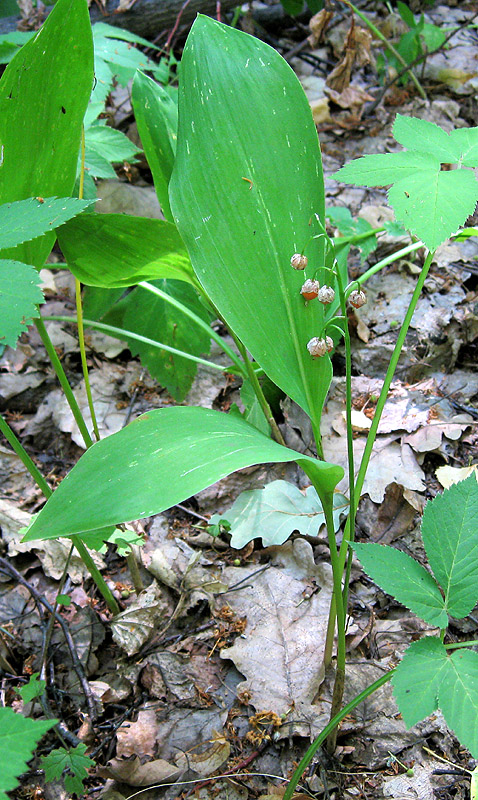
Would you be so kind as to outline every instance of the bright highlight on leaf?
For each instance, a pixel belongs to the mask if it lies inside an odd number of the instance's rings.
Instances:
[[[0,260],[0,345],[6,345],[15,348],[19,336],[26,330],[32,319],[39,316],[38,304],[43,303],[44,299],[43,294],[38,285],[40,281],[36,268],[13,260]]]
[[[57,720],[34,720],[27,718],[7,707],[0,707],[0,800],[11,800],[5,793],[14,789],[19,784],[18,777],[27,770],[27,764],[31,759],[39,739],[55,724]]]
[[[478,167],[478,128],[458,129],[448,133],[433,123],[424,120],[397,115],[393,130],[396,140],[406,148],[403,152],[364,156],[351,162],[338,171],[334,177],[344,182],[368,186],[386,186],[392,184],[389,190],[388,197],[397,218],[410,232],[420,238],[432,252],[461,226],[474,211],[478,198],[478,182],[470,168]]]

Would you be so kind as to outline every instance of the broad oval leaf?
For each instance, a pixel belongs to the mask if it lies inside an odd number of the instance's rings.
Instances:
[[[87,5],[83,0],[58,0],[41,29],[22,47],[9,64],[0,81],[0,203],[20,200],[34,196],[63,197],[71,194],[75,181],[82,124],[93,82],[93,49],[91,29]],[[54,242],[55,234],[51,232],[41,239],[26,243],[4,255],[41,268]]]
[[[164,88],[143,73],[138,71],[133,81],[132,94],[132,102],[141,142],[153,176],[156,193],[164,215],[169,221],[173,221],[169,200],[168,187],[174,163],[176,149],[178,110],[177,105]]]
[[[54,538],[87,531],[156,514],[188,498],[236,470],[259,463],[296,461],[314,482],[323,503],[328,501],[336,485],[343,476],[343,468],[304,456],[269,439],[241,418],[206,409],[191,407],[176,407],[154,410],[139,417],[125,428],[93,445],[80,459],[40,512],[26,534],[25,541]]]
[[[329,356],[312,360],[307,350],[308,340],[323,333],[324,308],[315,300],[306,306],[299,292],[305,278],[316,274],[321,283],[325,283],[323,239],[310,240],[319,230],[315,215],[324,221],[324,194],[320,149],[311,111],[304,93],[294,73],[276,51],[255,38],[200,15],[193,26],[182,58],[177,155],[170,185],[171,208],[199,280],[226,321],[271,379],[303,408],[317,425],[332,373]],[[310,262],[305,274],[290,267],[290,256],[305,249]]]
[[[172,278],[194,283],[194,276],[187,252],[174,224],[161,220],[118,214],[85,214],[62,226],[57,232],[60,245],[70,270],[85,285],[107,288],[127,287],[145,280]]]
[[[408,728],[432,714],[438,707],[439,684],[446,675],[448,659],[446,649],[438,637],[426,636],[421,639],[412,643],[407,649],[402,660],[396,667],[392,680],[395,697],[404,721]]]
[[[394,548],[373,543],[355,543],[351,545],[361,562],[364,570],[381,589],[395,598],[422,619],[432,625],[444,628],[448,626],[448,618],[445,608],[445,603],[436,582],[427,570],[416,561],[405,553]]]

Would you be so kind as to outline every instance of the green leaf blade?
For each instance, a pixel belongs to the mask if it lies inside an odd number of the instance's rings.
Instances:
[[[387,186],[400,180],[412,177],[417,171],[424,172],[435,172],[439,170],[440,162],[435,156],[428,153],[418,153],[403,151],[404,152],[366,155],[354,160],[337,171],[332,177],[342,182],[371,187]]]
[[[455,163],[459,161],[461,153],[453,136],[435,124],[426,120],[397,114],[392,130],[394,138],[407,150],[433,154],[441,163]]]
[[[39,317],[38,304],[43,303],[44,299],[42,292],[38,285],[40,281],[37,270],[32,266],[11,260],[4,259],[0,261],[0,344],[15,348],[19,337],[26,329],[31,319]]]
[[[91,201],[74,198],[33,198],[0,205],[0,251],[9,248],[13,248],[27,241],[31,241],[49,231],[53,230],[81,212],[90,205]]]
[[[158,513],[182,501],[238,469],[264,462],[285,463],[295,460],[313,480],[322,498],[331,494],[343,474],[342,468],[301,455],[272,441],[242,419],[206,409],[190,407],[156,409],[141,416],[122,430],[93,445],[81,458],[48,501],[29,529],[25,540],[55,538],[132,520]],[[87,504],[80,499],[87,494]]]
[[[438,706],[439,687],[447,672],[447,652],[439,638],[429,636],[412,643],[407,649],[402,660],[397,666],[392,679],[395,697],[401,713],[407,727],[411,727],[437,710]]]
[[[194,282],[194,277],[188,255],[175,226],[167,221],[117,214],[89,214],[78,217],[58,229],[58,239],[69,267],[75,276],[85,285],[107,288],[127,287],[145,280],[168,278]]]
[[[440,683],[439,698],[439,706],[449,727],[454,731],[461,743],[466,746],[474,758],[478,758],[478,653],[470,650],[460,649],[453,652],[451,657],[447,659],[447,675]]]
[[[305,95],[295,75],[277,53],[258,40],[204,17],[197,17],[182,58],[177,156],[170,185],[171,207],[200,282],[229,325],[270,378],[317,421],[332,375],[329,356],[313,360],[307,352],[307,342],[321,333],[325,312],[318,302],[305,307],[299,291],[304,279],[318,270],[319,281],[325,282],[323,240],[309,241],[318,228],[314,228],[315,213],[324,220],[324,202],[321,160],[316,131]],[[293,271],[289,258],[308,244],[309,273]]]
[[[432,625],[442,628],[447,627],[448,619],[445,609],[445,605],[438,586],[433,577],[421,565],[408,555],[394,548],[373,543],[364,544],[355,543],[351,545],[359,558],[366,573],[387,593],[393,596],[401,603],[426,622]]]
[[[429,563],[437,580],[444,590],[447,613],[456,618],[461,618],[469,614],[478,601],[478,483],[474,475],[470,475],[467,479],[455,484],[436,497],[425,506],[422,522],[422,536]]]
[[[45,772],[46,781],[60,780],[65,769],[67,773],[64,780],[66,790],[79,796],[83,795],[84,787],[84,781],[88,775],[87,769],[95,765],[94,761],[84,754],[88,747],[82,742],[74,748],[60,748],[53,750],[46,756],[42,756],[42,766]]]
[[[0,707],[0,762],[2,766],[0,774],[0,800],[11,800],[5,793],[16,788],[19,783],[18,779],[21,774],[26,771],[28,763],[31,759],[37,743],[43,735],[55,725],[56,720],[33,720],[16,713],[10,707]]]

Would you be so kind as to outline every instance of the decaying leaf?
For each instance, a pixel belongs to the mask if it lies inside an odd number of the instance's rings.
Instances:
[[[229,741],[221,734],[215,732],[212,740],[207,748],[201,752],[190,751],[178,754],[175,758],[175,763],[185,771],[189,769],[203,777],[209,777],[225,763],[229,757],[231,749]]]
[[[177,767],[162,759],[158,759],[142,764],[139,756],[135,756],[129,760],[123,760],[119,758],[114,758],[104,767],[98,768],[98,774],[102,777],[111,778],[128,784],[131,786],[147,786],[160,783],[173,782],[179,778],[182,771]]]
[[[155,755],[156,750],[157,730],[156,713],[154,709],[150,708],[145,708],[139,711],[137,721],[133,722],[127,721],[120,726],[117,731],[117,757],[128,757],[134,755],[142,757]]]
[[[138,652],[141,647],[153,634],[160,621],[165,619],[169,607],[167,602],[164,598],[157,583],[154,581],[147,589],[139,595],[137,601],[130,605],[128,609],[122,612],[111,621],[111,626],[113,638],[118,645],[130,656]]]

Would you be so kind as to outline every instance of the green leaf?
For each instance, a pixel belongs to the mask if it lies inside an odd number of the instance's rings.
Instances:
[[[400,16],[405,23],[411,28],[415,27],[415,18],[411,10],[405,3],[398,0],[397,3],[397,9]]]
[[[429,249],[433,251],[459,228],[474,211],[478,197],[478,183],[473,173],[466,169],[447,171],[437,170],[428,172],[420,171],[395,183],[388,191],[388,199],[394,209],[397,220],[424,242]]]
[[[141,151],[125,134],[106,125],[99,122],[89,127],[85,132],[85,143],[89,149],[94,151],[103,158],[110,162],[115,163],[134,160],[135,155]]]
[[[470,650],[460,649],[454,651],[447,661],[447,672],[440,684],[439,693],[439,706],[449,727],[454,731],[460,742],[466,746],[474,758],[478,758],[478,653]]]
[[[140,137],[148,163],[152,173],[156,193],[164,215],[169,221],[173,221],[169,200],[168,189],[175,158],[178,120],[178,107],[163,87],[142,73],[138,71],[133,81],[132,94],[132,103]]]
[[[132,78],[138,69],[145,70],[154,68],[155,64],[141,51],[125,42],[117,39],[113,40],[109,36],[104,36],[96,30],[94,30],[94,48],[96,57],[117,68],[112,70],[116,75],[120,75],[120,69],[123,68],[126,72],[128,79]]]
[[[160,49],[153,43],[136,34],[133,33],[125,29],[116,27],[103,22],[98,22],[93,25],[93,34],[94,38],[102,38],[117,39],[141,45],[147,48],[158,50]]]
[[[397,114],[392,130],[394,139],[410,151],[417,151],[427,154],[432,154],[440,163],[454,163],[460,161],[460,150],[454,143],[453,138],[450,134],[435,124],[426,120]]]
[[[86,285],[110,288],[131,286],[143,280],[152,280],[160,278],[172,278],[193,283],[193,273],[187,253],[175,226],[165,221],[119,214],[90,214],[80,216],[60,228],[57,233],[60,245],[70,269],[77,278]]]
[[[323,175],[317,136],[309,105],[295,74],[277,52],[257,39],[200,15],[193,25],[182,57],[180,77],[178,147],[170,188],[171,207],[180,232],[188,248],[196,274],[215,306],[270,378],[307,412],[317,427],[332,373],[329,356],[312,360],[307,350],[307,342],[322,331],[324,308],[319,302],[305,306],[299,290],[304,280],[318,270],[318,278],[324,283],[324,238],[309,241],[319,230],[314,215],[324,221]],[[291,268],[291,256],[306,247],[310,265],[306,275]]]
[[[472,167],[478,167],[478,126],[471,128],[462,128],[451,131],[450,136],[455,143],[460,153],[459,161],[463,166]]]
[[[55,538],[157,514],[186,499],[238,469],[264,462],[285,463],[295,460],[314,482],[323,502],[328,498],[343,475],[342,468],[301,455],[270,440],[242,419],[202,408],[186,407],[156,409],[139,417],[122,430],[93,445],[80,459],[40,512],[29,529],[25,540]],[[88,496],[88,504],[82,501]]]
[[[264,488],[241,493],[229,510],[224,513],[214,515],[211,519],[211,525],[225,519],[231,524],[231,547],[241,549],[255,538],[262,538],[263,546],[282,545],[295,530],[306,536],[317,536],[320,527],[325,524],[323,507],[313,486],[308,487],[304,493],[288,481],[278,480],[267,484]],[[344,495],[335,492],[333,497],[334,501],[334,517],[335,531],[339,529],[342,516],[348,513],[348,501]]]
[[[429,563],[437,580],[444,591],[447,611],[452,617],[461,618],[469,614],[478,601],[478,483],[474,475],[470,475],[467,479],[453,485],[435,498],[425,506],[422,522],[422,536]]]
[[[354,160],[337,171],[332,177],[343,182],[372,187],[386,186],[403,179],[412,177],[416,171],[423,172],[439,170],[440,160],[430,153],[417,153],[409,151],[403,151],[395,153],[367,155]]]
[[[46,232],[53,230],[81,212],[92,202],[75,198],[41,198],[41,200],[32,197],[26,200],[0,205],[0,250],[11,248],[42,235]]]
[[[83,118],[93,82],[93,53],[91,29],[87,5],[83,0],[58,0],[43,26],[18,52],[7,67],[0,81],[0,147],[1,159],[0,204],[34,196],[53,197],[64,197],[71,194],[75,181]],[[55,233],[50,233],[39,239],[22,245],[13,258],[41,268],[55,240]]]
[[[445,604],[437,584],[431,574],[416,561],[406,554],[394,548],[373,543],[362,544],[355,543],[351,545],[359,558],[365,571],[380,588],[395,598],[423,620],[431,625],[443,628],[447,627],[448,619],[445,608]]]
[[[116,319],[119,310],[121,314],[121,322],[113,323],[125,329],[170,346],[200,356],[209,353],[211,340],[206,331],[191,323],[191,319],[160,297],[138,286],[112,309]],[[133,355],[139,355],[143,365],[147,367],[151,375],[179,402],[183,401],[190,388],[197,371],[197,363],[124,336]],[[211,316],[200,301],[194,289],[183,281],[163,281],[153,281],[153,284],[185,305],[192,310],[209,324]],[[109,319],[107,314],[104,320],[107,324]]]
[[[293,17],[299,15],[303,11],[304,5],[304,0],[281,0],[281,3],[286,13]]]
[[[397,665],[392,680],[396,700],[406,725],[410,727],[431,714],[438,708],[438,700],[440,683],[446,678],[448,657],[446,650],[439,638],[429,636],[412,643],[407,649],[401,662]]]
[[[36,672],[31,675],[27,684],[20,687],[16,690],[20,695],[24,703],[27,703],[32,700],[39,697],[44,693],[46,685],[46,681],[42,679],[38,680],[39,672]]]
[[[271,432],[270,426],[261,408],[256,394],[250,380],[244,378],[240,391],[240,397],[245,408],[243,416],[246,421],[253,425],[265,435],[270,436]]]
[[[56,724],[56,720],[33,720],[16,713],[10,707],[0,707],[0,762],[2,766],[0,773],[0,800],[11,800],[5,793],[16,788],[19,782],[18,778],[27,768],[27,764],[31,759],[37,744],[41,737]]]
[[[51,751],[47,756],[43,756],[41,760],[42,766],[45,772],[45,777],[47,782],[61,779],[64,769],[70,773],[66,775],[64,781],[66,790],[77,795],[83,795],[84,785],[84,781],[88,776],[87,770],[91,767],[95,765],[94,761],[84,754],[88,747],[83,743],[81,743],[74,748],[67,749],[63,747]]]
[[[85,146],[85,155],[84,164],[85,174],[91,177],[105,179],[116,179],[117,177],[116,173],[110,162],[94,149]],[[79,157],[79,169],[81,165],[80,156]]]
[[[0,344],[15,348],[18,338],[27,327],[31,319],[39,316],[38,304],[44,301],[43,293],[38,285],[40,281],[38,273],[35,267],[11,260],[0,260]]]

